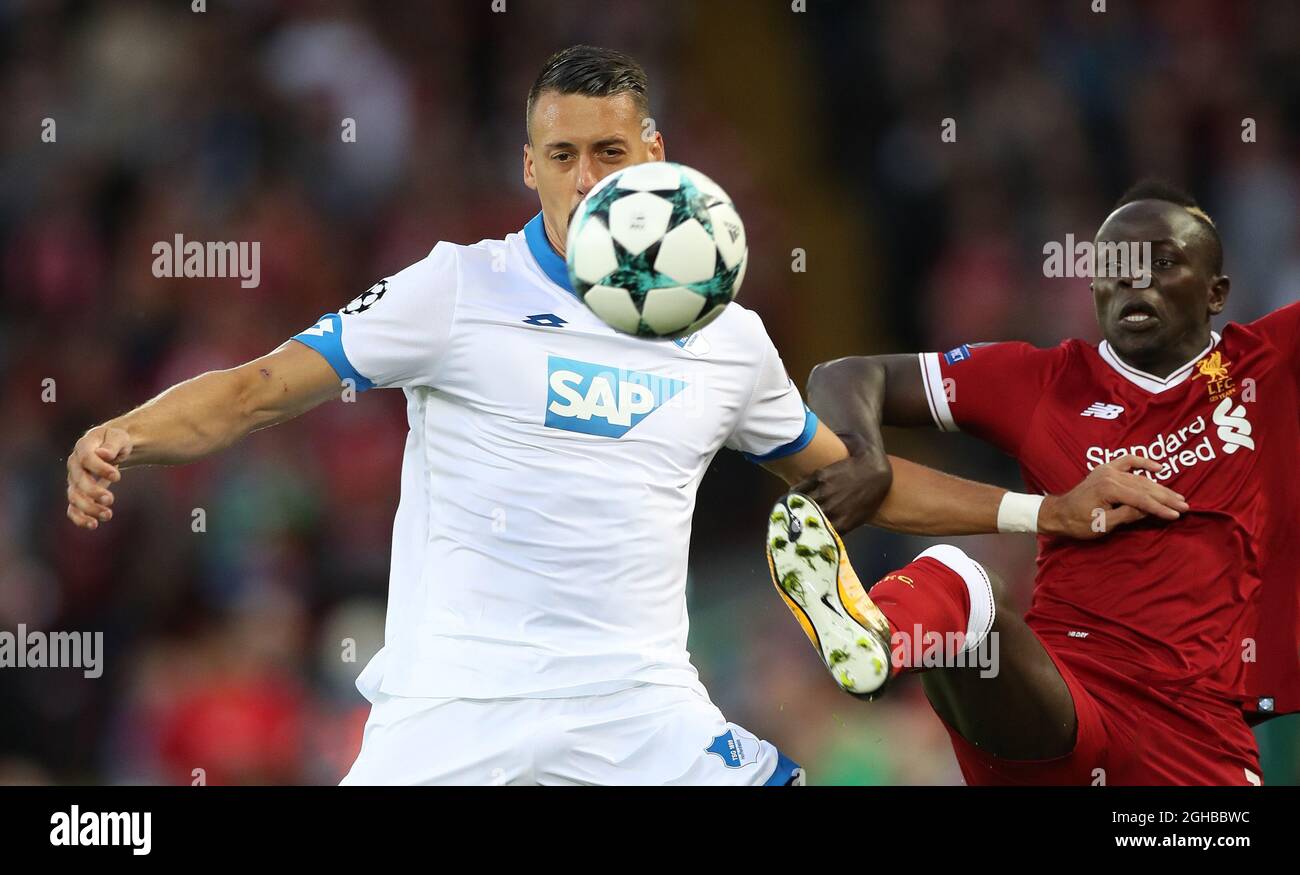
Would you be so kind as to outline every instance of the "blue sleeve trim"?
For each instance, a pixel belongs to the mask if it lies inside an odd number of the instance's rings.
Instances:
[[[323,356],[334,370],[341,380],[352,380],[358,392],[373,388],[374,384],[356,370],[348,359],[343,349],[341,337],[342,330],[340,314],[330,313],[322,317],[312,328],[293,336],[293,339],[313,349]]]
[[[795,772],[801,769],[800,765],[787,757],[778,750],[778,762],[772,776],[765,782],[763,786],[790,786],[795,777]]]
[[[805,422],[803,430],[794,440],[764,455],[743,454],[746,459],[753,463],[760,464],[792,455],[804,449],[812,440],[818,428],[819,421],[816,415],[805,406]]]

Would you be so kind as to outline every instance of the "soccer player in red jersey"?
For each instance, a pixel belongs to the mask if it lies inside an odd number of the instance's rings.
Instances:
[[[1210,329],[1230,293],[1217,230],[1195,201],[1175,188],[1148,181],[1132,188],[1098,230],[1096,243],[1151,244],[1149,274],[1097,275],[1091,288],[1104,340],[1098,347],[1075,339],[1048,350],[1014,342],[962,346],[947,353],[845,358],[819,366],[809,380],[809,404],[830,427],[865,439],[852,458],[825,469],[776,507],[767,549],[775,583],[843,689],[872,697],[899,670],[921,670],[925,694],[946,726],[967,784],[1259,784],[1260,770],[1251,724],[1300,707],[1296,547],[1300,505],[1290,475],[1300,443],[1300,302],[1253,322]],[[1016,458],[1030,493],[1061,493],[1107,462],[1131,455],[1141,462],[1132,473],[1162,483],[1186,500],[1177,519],[1147,516],[1097,541],[1040,536],[1033,604],[1023,619],[1002,605],[995,579],[957,548],[940,545],[863,591],[828,520],[849,527],[890,516],[859,488],[884,455],[880,426],[929,426],[972,433]],[[1036,500],[1010,494],[998,514],[1001,531],[1035,531]],[[996,637],[996,672],[959,661]],[[892,664],[882,674],[866,661],[888,634]],[[915,637],[954,642],[934,649],[943,659],[925,660]],[[1096,509],[1098,527],[1107,525],[1106,508]]]

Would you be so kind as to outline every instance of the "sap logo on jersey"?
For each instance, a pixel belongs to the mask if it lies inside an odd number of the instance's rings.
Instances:
[[[679,393],[687,384],[683,381],[647,373],[616,368],[554,356],[548,356],[548,395],[544,426],[612,438],[621,437],[648,415]]]

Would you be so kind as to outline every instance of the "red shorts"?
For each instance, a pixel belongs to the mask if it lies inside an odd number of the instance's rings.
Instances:
[[[960,768],[967,785],[1245,785],[1261,783],[1257,742],[1236,704],[1207,697],[1182,694],[1134,680],[1065,644],[1055,644],[1039,636],[1067,685],[1074,701],[1078,727],[1074,749],[1062,757],[1044,760],[1012,760],[996,757],[970,743],[945,721]]]

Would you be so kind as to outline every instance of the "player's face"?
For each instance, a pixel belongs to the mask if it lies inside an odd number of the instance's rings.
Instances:
[[[641,135],[646,128],[634,98],[628,94],[600,97],[543,92],[536,101],[530,125],[531,143],[524,145],[524,182],[538,192],[548,237],[562,256],[570,219],[585,195],[605,176],[629,165],[664,159],[663,137],[657,131],[647,140]]]
[[[1149,286],[1136,288],[1133,268],[1123,276],[1098,276],[1093,280],[1094,303],[1102,335],[1121,358],[1138,368],[1163,377],[1188,361],[1209,343],[1210,317],[1222,311],[1228,294],[1228,279],[1214,272],[1212,244],[1197,219],[1177,204],[1146,199],[1125,205],[1110,215],[1097,232],[1098,274],[1102,274],[1102,243],[1139,244],[1150,243]]]

